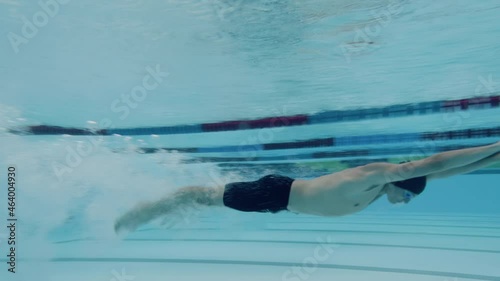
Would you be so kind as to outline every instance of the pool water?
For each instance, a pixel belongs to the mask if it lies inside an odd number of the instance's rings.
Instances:
[[[139,202],[156,199],[186,185],[218,186],[232,181],[253,180],[272,172],[296,178],[309,178],[376,161],[396,162],[418,159],[443,151],[497,142],[500,135],[500,71],[497,15],[500,10],[499,1],[414,1],[404,0],[348,1],[245,1],[201,0],[155,1],[134,0],[90,1],[44,0],[39,2],[0,0],[0,57],[0,226],[0,280],[101,280],[105,281],[160,280],[283,280],[500,280],[500,251],[499,164],[467,174],[430,182],[424,194],[406,206],[392,205],[383,198],[356,215],[333,218],[284,213],[274,214],[244,213],[224,208],[183,209],[165,220],[157,220],[123,237],[113,232],[114,219]],[[8,178],[9,169],[15,169],[15,177]],[[8,228],[15,221],[15,232]]]

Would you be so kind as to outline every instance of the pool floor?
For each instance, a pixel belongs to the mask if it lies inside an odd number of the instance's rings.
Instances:
[[[40,280],[66,281],[93,280],[111,281],[204,280],[277,280],[285,281],[318,280],[500,280],[500,218],[494,215],[461,214],[370,212],[343,218],[324,218],[282,213],[276,215],[236,213],[222,210],[215,215],[207,215],[170,229],[160,229],[148,226],[137,231],[120,240],[113,240],[89,238],[55,242],[51,247],[52,261],[29,259],[19,264],[16,280],[29,280],[35,276]]]

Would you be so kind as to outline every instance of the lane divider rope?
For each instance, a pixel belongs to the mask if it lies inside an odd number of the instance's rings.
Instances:
[[[415,155],[423,155],[423,152],[414,147],[407,148],[394,148],[372,149],[362,149],[345,151],[331,152],[332,151],[307,153],[290,155],[270,156],[260,156],[238,157],[196,157],[180,161],[185,164],[192,164],[212,162],[246,162],[269,161],[293,161],[300,160],[323,159],[339,159],[351,157],[370,157],[377,156],[381,157],[388,156]],[[471,145],[450,145],[432,149],[432,153],[436,153],[467,148],[476,147]],[[427,151],[425,154],[431,153],[431,151]]]
[[[384,107],[349,110],[340,110],[326,111],[314,114],[302,114],[290,116],[286,116],[270,117],[252,120],[237,120],[220,122],[185,125],[150,127],[102,129],[95,131],[88,129],[43,125],[30,126],[21,128],[10,129],[9,132],[14,134],[35,135],[102,135],[107,136],[116,134],[129,136],[138,135],[165,135],[231,131],[307,125],[346,122],[375,119],[386,118],[404,117],[416,115],[426,115],[447,112],[473,110],[487,109],[499,107],[500,103],[500,91],[493,96],[478,97],[466,99],[424,102],[412,104],[403,104]]]
[[[138,152],[147,154],[163,152],[200,153],[215,153],[234,152],[245,153],[259,151],[263,151],[285,149],[302,149],[307,148],[330,147],[385,144],[411,142],[436,141],[465,140],[500,137],[500,126],[491,128],[457,130],[453,131],[435,132],[411,133],[359,136],[334,137],[318,139],[313,139],[291,142],[269,143],[245,145],[235,145],[208,147],[174,148],[152,148],[144,147],[137,150]]]

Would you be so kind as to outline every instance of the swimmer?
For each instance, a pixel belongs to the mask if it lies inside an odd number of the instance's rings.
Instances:
[[[500,142],[484,146],[450,151],[436,154],[420,160],[396,164],[381,162],[374,163],[347,169],[308,180],[294,179],[280,175],[267,175],[255,181],[245,182],[235,182],[214,188],[208,187],[189,186],[181,188],[171,195],[153,202],[148,202],[140,204],[117,219],[115,226],[115,232],[135,230],[138,226],[168,214],[173,214],[181,208],[201,206],[217,206],[226,207],[245,212],[263,212],[276,213],[282,211],[289,211],[299,214],[306,214],[322,216],[341,216],[355,213],[364,209],[385,194],[389,202],[393,204],[401,203],[406,204],[423,192],[428,181],[460,174],[467,173],[500,162]]]

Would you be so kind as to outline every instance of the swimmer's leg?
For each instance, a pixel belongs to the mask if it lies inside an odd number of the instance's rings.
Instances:
[[[132,209],[117,219],[114,226],[115,232],[132,231],[141,225],[145,224],[157,218],[170,213],[174,213],[182,209],[199,206],[223,206],[223,187],[213,188],[193,186],[188,186],[178,190],[171,195],[163,198],[156,201],[140,203]]]

